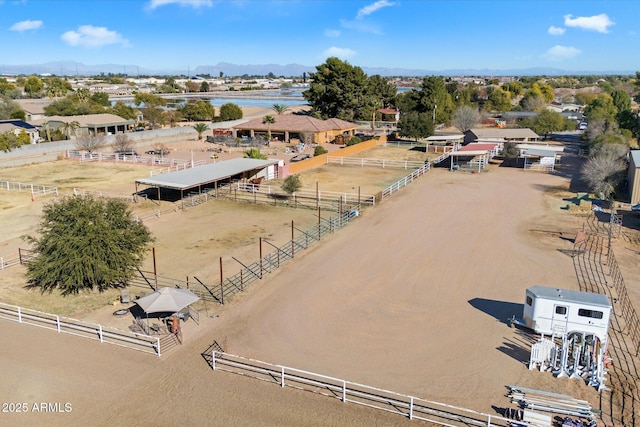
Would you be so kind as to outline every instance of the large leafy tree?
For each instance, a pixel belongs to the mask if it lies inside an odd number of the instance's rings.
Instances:
[[[122,101],[117,101],[115,105],[111,109],[111,113],[127,120],[137,119],[138,114],[135,108],[128,106]]]
[[[19,104],[7,96],[3,95],[0,95],[0,120],[5,120],[14,118],[18,118],[19,112],[22,112],[22,115],[24,115],[24,111],[21,108]]]
[[[72,87],[70,83],[64,79],[57,77],[51,77],[44,80],[46,96],[52,99],[58,97],[62,97],[66,96],[67,92],[72,91]]]
[[[6,96],[13,99],[18,98],[21,94],[21,92],[14,83],[8,82],[6,78],[0,78],[0,96]]]
[[[501,111],[510,111],[512,107],[511,102],[511,92],[506,91],[499,87],[496,87],[489,93],[488,98],[488,104],[485,108],[488,110]]]
[[[403,137],[413,138],[413,139],[417,140],[421,138],[426,138],[434,134],[434,127],[432,115],[428,113],[420,113],[413,111],[411,112],[402,114],[398,123],[399,135]]]
[[[210,103],[203,100],[199,100],[194,102],[188,102],[185,106],[180,109],[180,111],[185,119],[189,121],[212,121],[215,116],[215,107]]]
[[[370,93],[367,76],[361,68],[350,64],[335,57],[329,57],[324,64],[316,66],[316,73],[310,73],[312,81],[309,89],[303,92],[304,97],[312,108],[312,113],[321,118],[337,118],[350,121],[367,119],[363,109],[369,98]]]
[[[42,293],[57,290],[63,295],[70,295],[96,290],[101,292],[111,288],[123,287],[132,276],[136,268],[142,264],[144,254],[150,244],[154,239],[149,230],[142,223],[135,221],[128,206],[124,201],[113,199],[97,199],[89,197],[74,196],[48,203],[43,210],[43,218],[38,228],[39,237],[26,236],[38,256],[32,259],[27,266],[28,288],[39,289]]]
[[[233,103],[224,103],[220,108],[220,119],[223,121],[235,120],[240,119],[244,116],[241,108],[237,105]]]
[[[521,123],[522,127],[526,127],[530,128],[539,135],[544,135],[545,139],[546,139],[549,133],[566,130],[568,129],[568,124],[565,118],[560,113],[545,109],[536,116],[530,119],[525,120]]]
[[[17,148],[24,144],[28,144],[28,137],[26,142],[22,139],[17,136],[11,131],[6,131],[8,132],[0,133],[0,151],[8,152],[15,148]]]
[[[165,123],[165,118],[163,110],[159,108],[168,105],[165,99],[157,95],[149,93],[139,93],[139,92],[134,95],[134,102],[137,106],[141,106],[140,108],[146,121],[148,121],[153,130],[159,123],[161,125]]]
[[[44,85],[43,81],[38,77],[34,75],[27,77],[24,83],[24,89],[29,95],[30,98],[37,94],[43,89]]]
[[[615,122],[616,115],[618,111],[611,96],[606,93],[602,93],[592,100],[584,109],[584,114],[590,123],[598,119],[604,120],[608,124]]]
[[[413,112],[432,115],[431,122],[440,123],[448,122],[453,114],[454,104],[445,84],[443,79],[438,77],[428,77],[423,79],[420,90],[413,89],[397,96],[397,100],[398,106],[402,112]]]

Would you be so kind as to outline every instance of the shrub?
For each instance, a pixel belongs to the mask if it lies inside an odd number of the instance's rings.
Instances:
[[[323,147],[319,145],[315,147],[314,152],[314,157],[317,156],[328,153],[328,151]]]
[[[348,142],[347,140],[346,146],[350,146],[355,145],[362,142],[362,141],[359,137],[353,136]]]

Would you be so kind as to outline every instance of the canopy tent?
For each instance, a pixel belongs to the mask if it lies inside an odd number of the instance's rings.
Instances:
[[[136,299],[136,304],[142,308],[146,313],[169,312],[177,312],[200,299],[191,291],[184,289],[165,287],[163,288],[137,300]]]

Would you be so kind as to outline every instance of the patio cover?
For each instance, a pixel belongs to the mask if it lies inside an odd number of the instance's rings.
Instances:
[[[179,190],[183,190],[218,181],[246,172],[267,167],[278,163],[278,159],[265,160],[242,158],[238,158],[225,161],[217,162],[179,171],[154,176],[147,178],[137,179],[135,184],[143,184],[156,187],[167,188]]]
[[[142,308],[146,313],[167,312],[177,312],[191,304],[199,300],[199,298],[191,291],[184,289],[165,287],[153,293],[137,300],[136,304]]]

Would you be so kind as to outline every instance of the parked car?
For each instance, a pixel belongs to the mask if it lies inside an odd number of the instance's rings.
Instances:
[[[304,154],[299,154],[295,156],[292,157],[290,161],[293,162],[297,162],[305,160],[311,158],[312,156],[311,154],[303,153]]]
[[[586,130],[587,128],[587,124],[586,122],[582,122],[578,124],[578,130]]]
[[[165,155],[169,154],[169,150],[155,149],[153,150],[146,151],[146,154],[149,155]]]
[[[640,203],[636,204],[635,204],[631,206],[631,210],[632,212],[636,212],[640,213]]]
[[[138,156],[140,155],[135,151],[133,150],[128,150],[126,151],[116,151],[116,154],[121,155]]]

